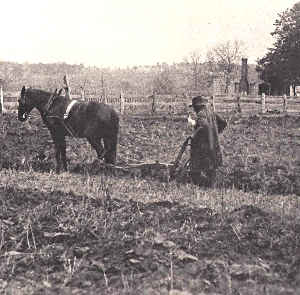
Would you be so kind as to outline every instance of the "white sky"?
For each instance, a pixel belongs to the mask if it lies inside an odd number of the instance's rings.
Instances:
[[[37,63],[62,62],[88,65],[121,67],[137,65],[149,65],[164,62],[171,64],[175,62],[180,62],[194,50],[200,50],[205,58],[206,51],[217,43],[224,41],[238,39],[246,43],[248,60],[254,63],[257,58],[262,57],[273,42],[270,32],[274,30],[273,24],[278,14],[293,6],[298,0],[18,0],[6,0],[1,3],[0,18],[0,60],[8,61]]]

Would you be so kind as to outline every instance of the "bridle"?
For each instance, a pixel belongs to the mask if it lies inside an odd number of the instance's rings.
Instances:
[[[21,96],[18,100],[19,105],[22,105],[24,107],[26,104],[26,89],[23,94],[22,92],[21,95]]]
[[[22,89],[21,96],[18,101],[19,105],[19,109],[23,110],[22,111],[22,119],[26,120],[27,116],[28,116],[28,112],[26,110],[26,91],[24,88],[24,92]]]

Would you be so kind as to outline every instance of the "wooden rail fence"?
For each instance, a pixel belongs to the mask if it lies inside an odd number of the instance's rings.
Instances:
[[[264,95],[258,96],[234,96],[228,97],[220,96],[210,97],[210,101],[212,106],[216,112],[230,112],[234,111],[247,114],[268,113],[272,113],[276,114],[281,113],[300,113],[300,97],[290,97],[285,95],[281,96],[268,96]],[[191,102],[191,98],[167,95],[147,96],[127,96],[122,93],[118,96],[105,97],[106,104],[112,105],[121,113],[131,113],[143,111],[149,113],[175,113],[188,112],[189,110],[188,106]],[[0,87],[0,102],[1,112],[6,111],[15,111],[17,107],[17,102],[19,93],[13,93],[3,92]],[[86,95],[84,98],[85,101],[91,101],[104,102],[104,99],[90,95]],[[82,94],[72,94],[72,98],[80,100],[82,99]]]

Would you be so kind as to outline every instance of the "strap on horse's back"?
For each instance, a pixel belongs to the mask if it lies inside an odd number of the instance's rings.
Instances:
[[[69,105],[68,105],[64,115],[64,120],[68,119],[70,112],[73,106],[77,103],[79,102],[76,100],[72,100]]]

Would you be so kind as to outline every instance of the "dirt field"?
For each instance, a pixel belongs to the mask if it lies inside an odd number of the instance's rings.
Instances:
[[[219,171],[218,180],[219,186],[230,188],[235,187],[247,191],[253,191],[271,194],[288,194],[300,192],[298,181],[300,158],[299,146],[300,142],[300,118],[296,116],[270,116],[261,117],[257,115],[244,117],[234,113],[228,113],[224,115],[228,122],[228,127],[220,137],[220,141],[223,149],[224,159],[224,166]],[[174,161],[182,143],[192,131],[187,125],[185,116],[180,114],[175,116],[160,116],[152,117],[148,115],[125,117],[121,120],[120,141],[117,164],[122,165],[128,163],[151,162],[170,163]],[[0,152],[0,168],[12,168],[23,171],[30,170],[41,172],[48,172],[55,169],[54,148],[48,130],[44,127],[39,114],[33,112],[31,119],[23,124],[16,120],[16,114],[7,114],[1,118],[2,130],[2,148]],[[95,161],[96,155],[85,139],[68,139],[67,150],[70,172],[76,172],[94,174],[99,172],[99,162]],[[187,150],[182,161],[188,159],[189,151]]]
[[[99,163],[95,159],[95,154],[84,140],[68,139],[68,153],[70,173],[54,174],[54,152],[50,137],[36,113],[28,123],[17,122],[15,114],[7,114],[1,118],[0,185],[0,222],[1,226],[0,249],[0,290],[7,294],[230,294],[299,294],[300,290],[300,228],[298,192],[298,128],[300,121],[297,117],[276,117],[262,118],[258,116],[244,118],[234,114],[227,114],[228,128],[220,138],[224,156],[224,165],[218,173],[218,189],[205,191],[190,184],[164,181],[158,178],[105,175],[99,173]],[[168,163],[173,161],[182,142],[191,131],[187,128],[185,118],[179,115],[175,117],[145,118],[123,118],[121,130],[118,161],[120,165],[130,162],[157,160]]]

